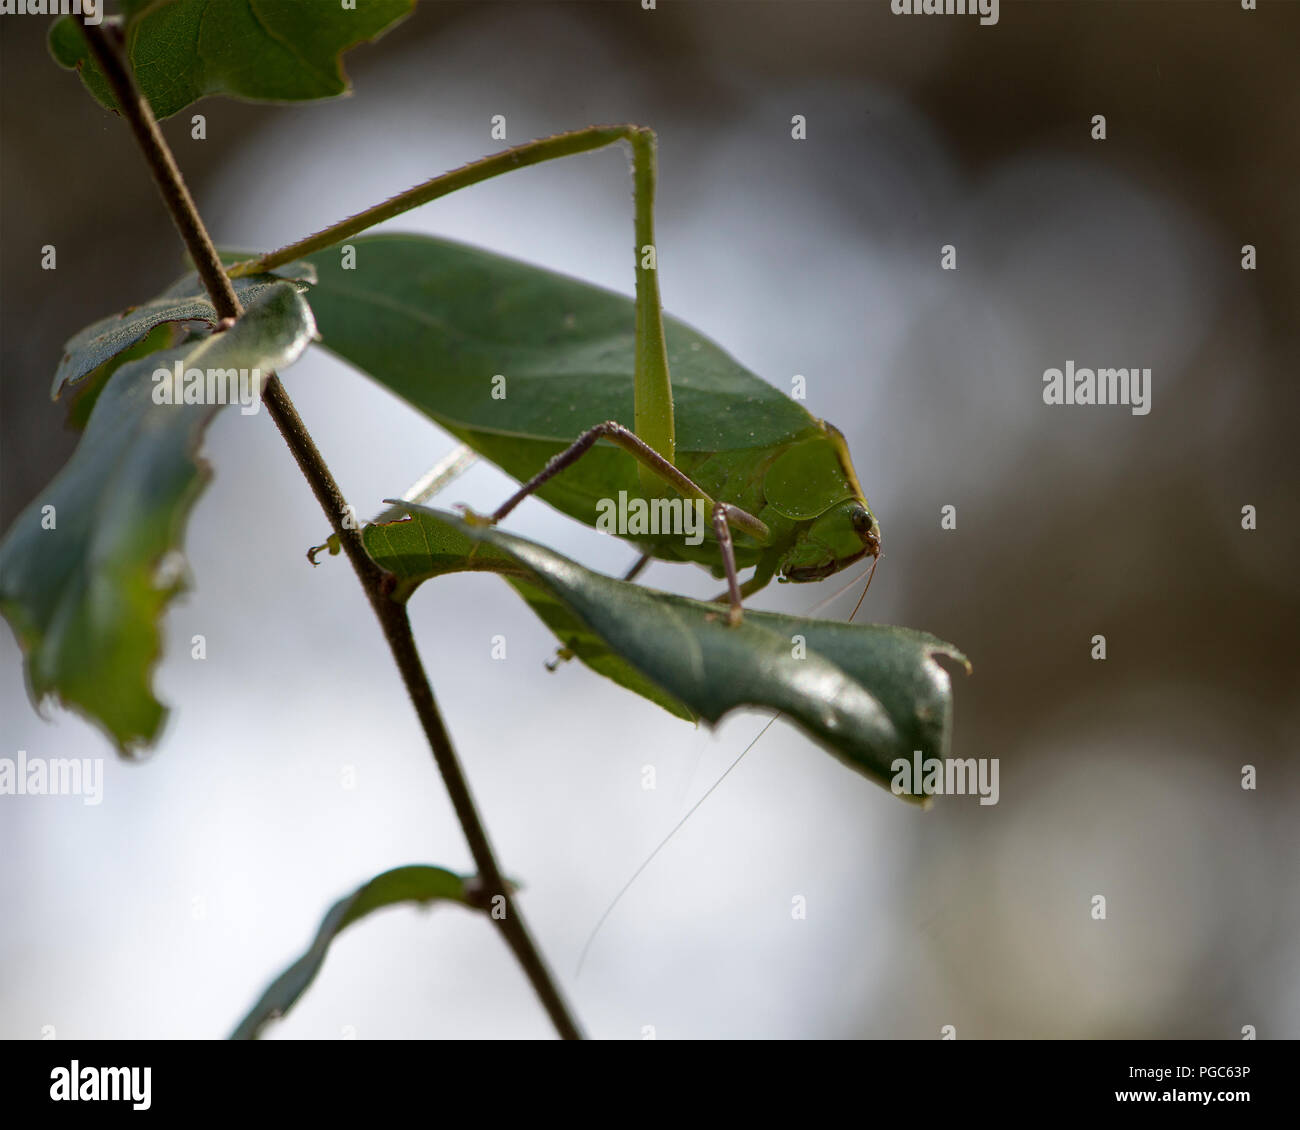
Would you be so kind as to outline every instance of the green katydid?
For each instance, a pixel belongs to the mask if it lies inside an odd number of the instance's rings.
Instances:
[[[711,506],[713,539],[693,545],[678,531],[647,537],[618,532],[639,546],[643,555],[628,578],[651,558],[700,563],[727,579],[730,623],[741,621],[743,600],[774,579],[802,583],[825,578],[880,550],[880,529],[864,496],[842,434],[786,396],[748,374],[709,343],[720,360],[702,376],[673,384],[670,357],[702,346],[696,335],[663,316],[659,294],[653,223],[656,164],[654,132],[642,126],[595,126],[526,143],[434,178],[315,235],[229,269],[232,277],[270,270],[339,243],[378,223],[446,194],[512,170],[622,142],[630,144],[633,165],[636,268],[634,337],[630,356],[600,357],[601,380],[631,387],[634,422],[597,418],[565,434],[554,413],[538,409],[521,420],[516,405],[504,421],[499,402],[481,398],[468,408],[451,385],[492,379],[492,361],[468,355],[462,370],[429,372],[421,404],[440,424],[524,485],[483,522],[496,523],[533,492],[586,524],[597,526],[599,505],[626,490],[633,499],[660,500],[675,494]],[[592,400],[595,376],[547,371],[546,399]],[[755,573],[742,586],[737,570],[753,565]],[[440,403],[440,394],[459,403],[449,408]]]

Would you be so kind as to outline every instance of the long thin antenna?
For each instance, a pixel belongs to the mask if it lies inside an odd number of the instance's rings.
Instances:
[[[848,619],[847,623],[852,623],[858,611],[861,607],[871,583],[875,571],[880,559],[883,554],[878,554],[874,559],[867,578],[867,582],[860,597],[852,613]]]
[[[804,613],[804,617],[811,617],[834,602],[845,593],[855,588],[864,577],[874,570],[874,562],[870,569],[849,581],[833,593],[814,604]],[[690,788],[698,771],[701,759],[697,758],[690,775],[684,785],[681,794],[683,798],[689,794]],[[868,587],[870,582],[868,578]]]
[[[685,813],[624,884],[599,919],[588,936],[579,957],[575,971],[575,979],[580,975],[589,952],[599,932],[625,894],[682,827],[754,747],[784,712],[777,711],[758,733],[692,807]],[[856,586],[862,578],[858,576],[810,608],[804,615],[811,616]],[[851,623],[863,603],[881,555],[876,555],[866,576],[867,580],[861,596],[847,622]]]
[[[575,978],[580,975],[588,953],[599,931],[628,890],[684,824],[718,787],[737,766],[744,757],[780,717],[782,712],[776,712],[759,732],[701,797],[682,817],[621,888],[593,928],[580,954],[575,971]]]
[[[812,616],[832,603],[845,593],[855,588],[867,573],[863,573],[851,579],[830,595],[817,602],[805,612],[804,616]]]

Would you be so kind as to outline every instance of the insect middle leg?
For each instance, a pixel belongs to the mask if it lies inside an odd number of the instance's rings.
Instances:
[[[743,615],[742,597],[731,534],[733,528],[745,532],[763,545],[770,540],[771,532],[765,523],[742,509],[714,498],[630,430],[615,421],[605,421],[586,431],[566,449],[550,459],[542,470],[525,483],[491,515],[489,521],[494,524],[502,520],[521,502],[553,477],[572,465],[592,448],[599,439],[606,438],[633,456],[640,463],[687,498],[700,498],[711,506],[713,528],[717,537],[727,579],[730,604],[728,619],[732,625],[740,623]]]

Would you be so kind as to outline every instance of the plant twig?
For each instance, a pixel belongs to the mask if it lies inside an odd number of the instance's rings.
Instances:
[[[81,24],[82,30],[92,53],[108,81],[118,104],[138,143],[168,210],[195,264],[200,277],[221,318],[238,317],[242,308],[213,245],[203,225],[194,202],[158,126],[151,108],[127,67],[121,47],[121,34],[118,28]]]
[[[389,598],[394,578],[370,558],[338,486],[278,377],[270,376],[262,397],[352,564],[375,612],[430,746],[469,845],[477,869],[483,910],[496,906],[503,914],[492,914],[562,1039],[579,1039],[582,1035],[532,938],[504,880],[420,658],[404,605]],[[84,24],[81,28],[145,157],[152,174],[219,316],[235,319],[243,310],[152,112],[124,60],[118,32]]]

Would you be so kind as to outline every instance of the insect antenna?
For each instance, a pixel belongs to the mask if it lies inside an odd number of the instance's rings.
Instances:
[[[782,714],[778,711],[771,717],[760,731],[700,798],[680,819],[636,870],[619,891],[594,926],[581,951],[575,971],[575,978],[580,974],[589,951],[598,933],[614,909],[636,880],[693,814],[719,786]]]
[[[874,558],[867,576],[867,582],[858,601],[848,619],[847,623],[852,623],[862,605],[874,575],[875,571],[880,559],[883,554],[877,554]],[[852,583],[856,584],[856,580]]]
[[[758,743],[783,713],[779,711],[771,716],[762,728],[718,778],[678,821],[623,885],[593,927],[582,948],[575,971],[575,978],[580,975],[589,952],[600,930],[629,889],[690,818]],[[856,577],[835,592],[812,606],[805,615],[810,617],[859,584],[861,577]],[[867,581],[852,614],[847,619],[851,623],[862,604],[879,560],[877,555],[866,575]]]

